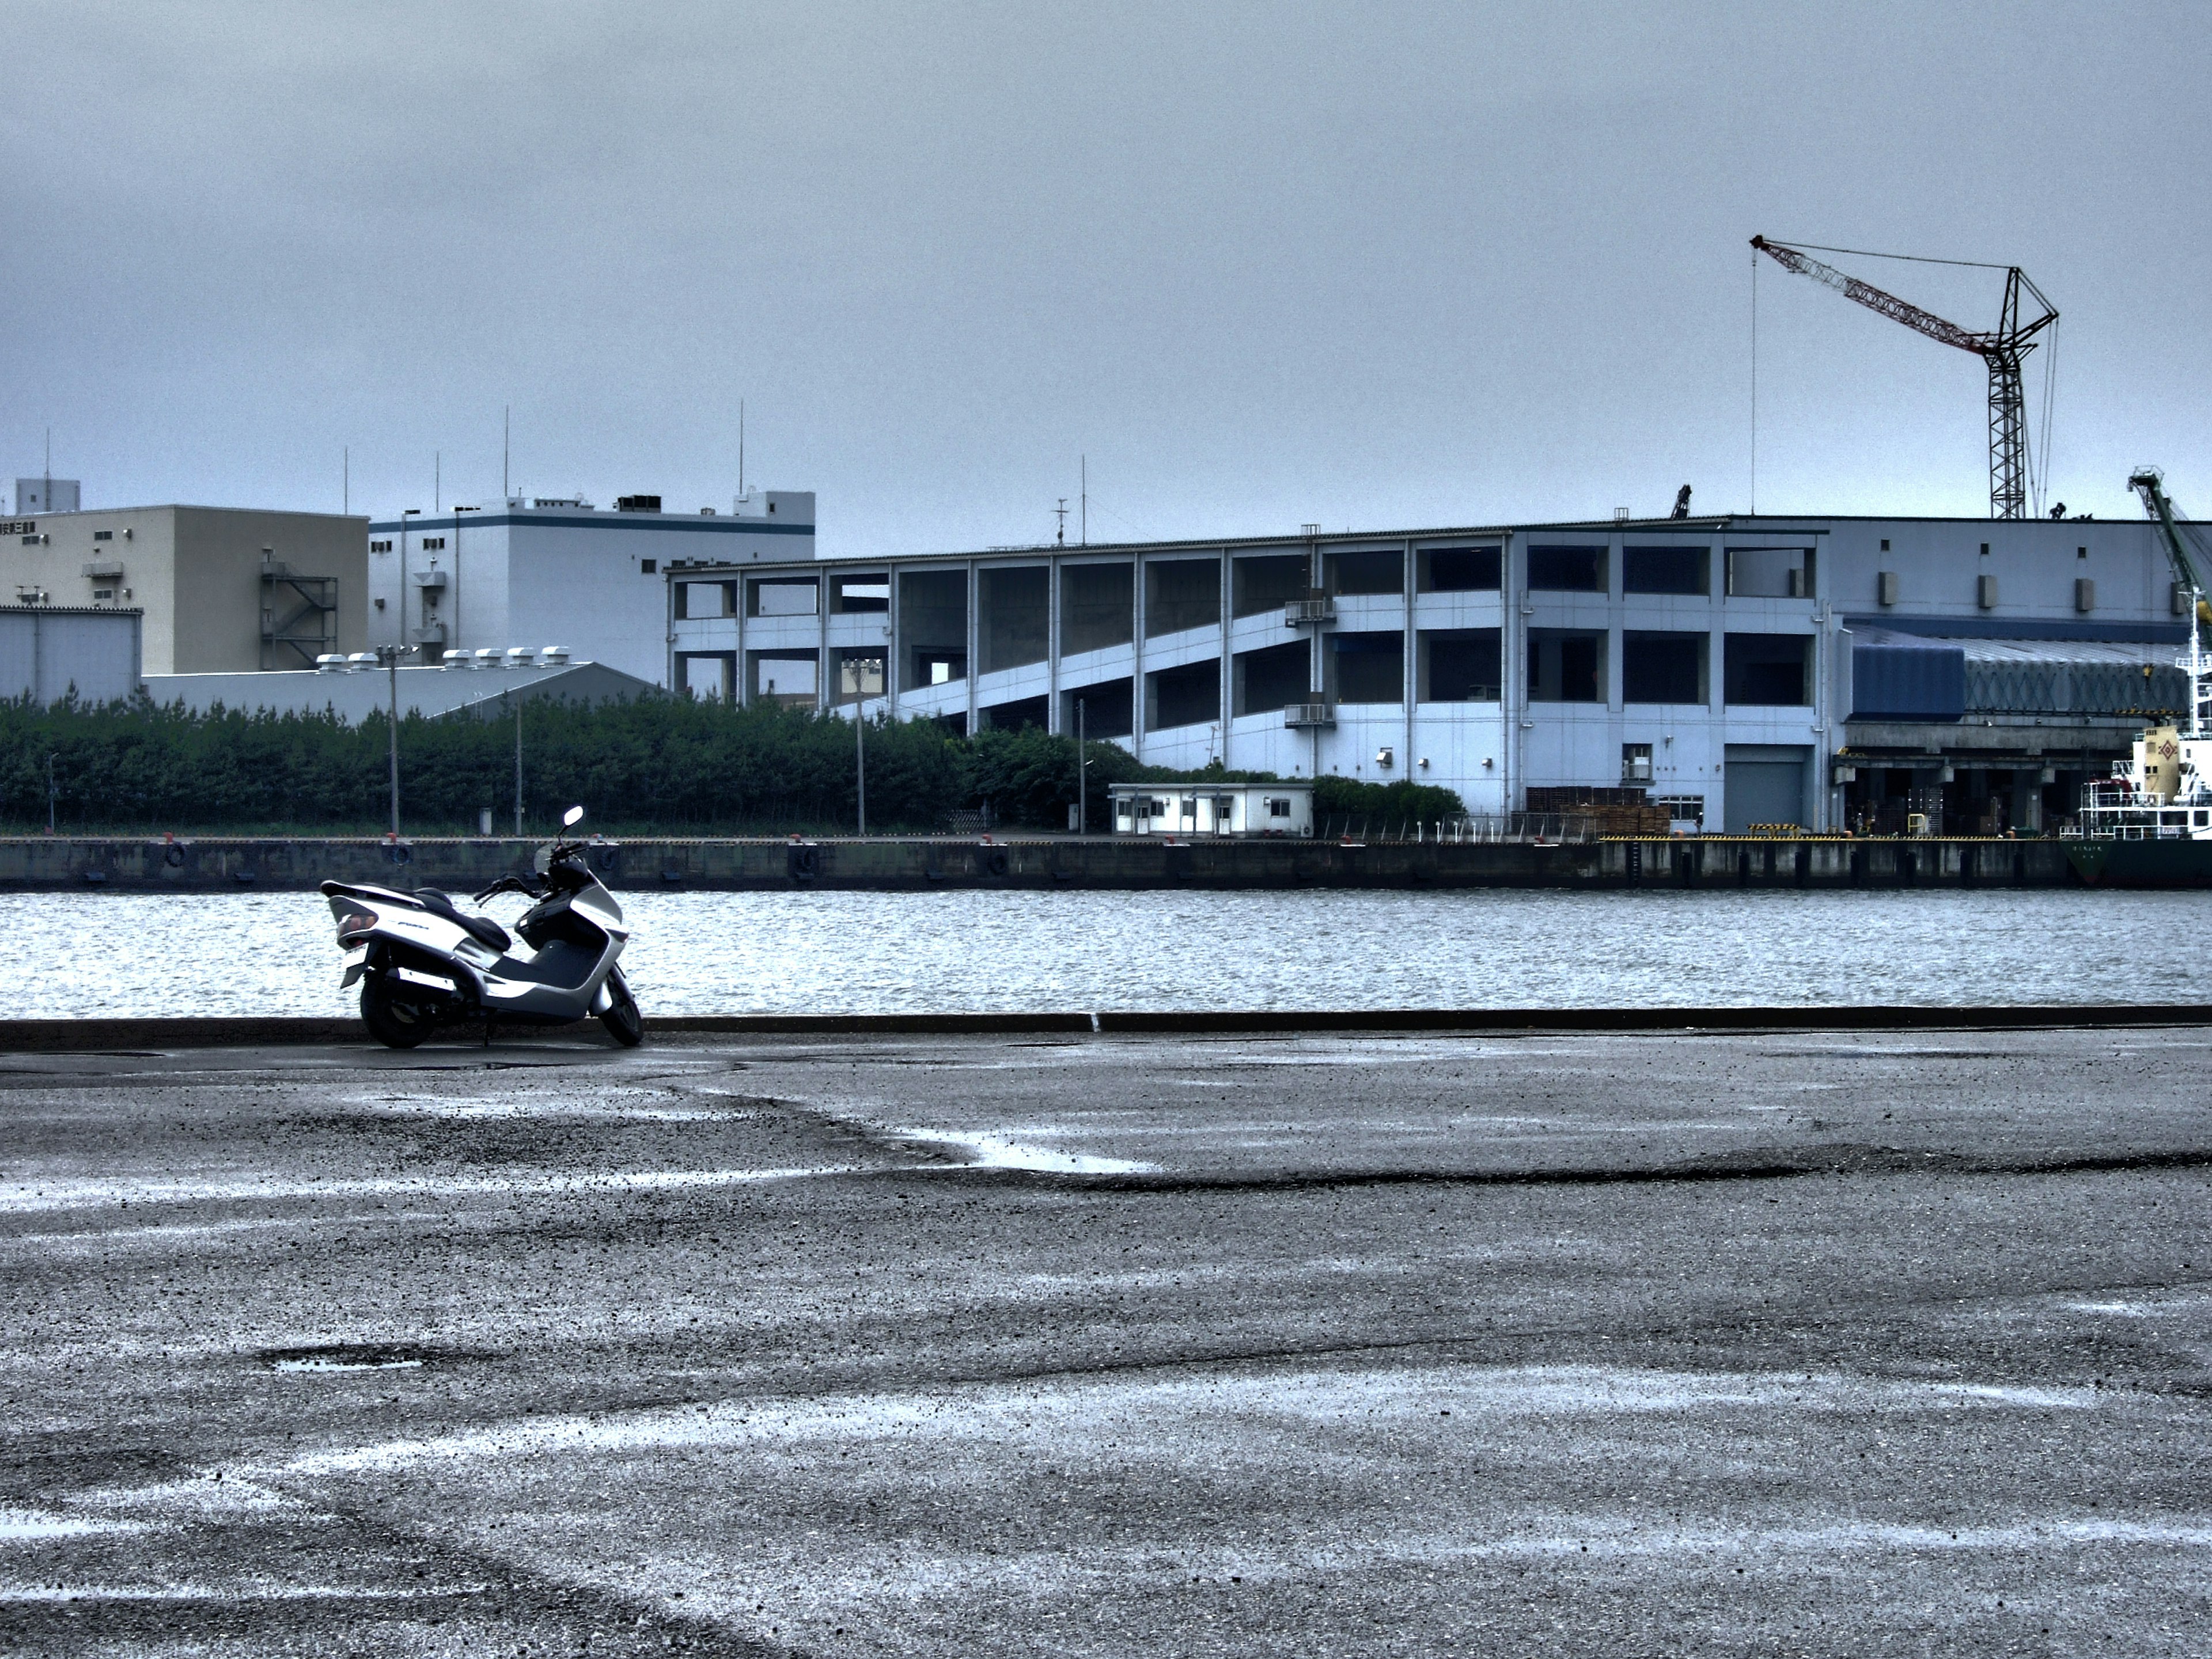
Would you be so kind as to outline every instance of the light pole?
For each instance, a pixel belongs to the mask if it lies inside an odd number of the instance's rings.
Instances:
[[[865,701],[854,704],[856,749],[856,784],[858,835],[864,839],[866,835],[865,781]]]
[[[1079,697],[1077,701],[1078,725],[1078,758],[1079,811],[1077,830],[1079,836],[1087,834],[1087,765],[1085,732],[1085,715],[1086,700]]]
[[[398,731],[397,670],[403,648],[397,645],[378,646],[375,653],[380,663],[387,668],[389,678],[389,713],[388,741],[390,807],[390,834],[396,842],[399,833],[399,787],[397,734]]]
[[[523,836],[524,823],[522,726],[522,702],[518,696],[515,704],[515,753],[514,833],[518,840]]]

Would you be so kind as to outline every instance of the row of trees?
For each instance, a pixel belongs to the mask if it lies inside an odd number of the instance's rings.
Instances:
[[[70,831],[380,832],[388,823],[388,722],[380,714],[350,726],[331,714],[193,714],[141,700],[124,705],[0,703],[0,823],[17,833],[46,826],[51,800],[57,825]],[[745,708],[660,696],[594,706],[530,704],[521,716],[526,826],[542,831],[571,803],[586,804],[594,825],[612,833],[702,835],[848,830],[856,821],[854,729],[846,720],[765,704]],[[866,805],[872,832],[930,831],[958,810],[988,810],[999,823],[1064,830],[1078,793],[1076,744],[1033,729],[961,737],[933,720],[870,724],[865,735]],[[398,732],[402,827],[409,834],[471,833],[485,806],[502,830],[510,825],[515,791],[515,728],[512,718],[405,718]],[[1322,778],[1316,811],[1392,819],[1439,818],[1462,810],[1451,791],[1403,783],[1385,787]],[[1109,829],[1106,787],[1115,781],[1266,781],[1264,773],[1177,773],[1142,766],[1115,744],[1089,744],[1090,828]]]

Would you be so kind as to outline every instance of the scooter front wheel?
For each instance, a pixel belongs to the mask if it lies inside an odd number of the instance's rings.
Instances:
[[[360,1005],[362,1015],[370,1034],[385,1045],[397,1048],[411,1048],[424,1041],[432,1030],[433,1022],[422,1005],[410,999],[392,995],[393,981],[385,974],[370,974],[362,983]]]
[[[621,1046],[637,1047],[642,1040],[643,1024],[641,1012],[619,973],[611,973],[607,981],[610,1005],[599,1017],[604,1026]]]

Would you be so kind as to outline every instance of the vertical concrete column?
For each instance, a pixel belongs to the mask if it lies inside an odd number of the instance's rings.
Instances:
[[[1231,729],[1234,716],[1232,656],[1231,647],[1231,628],[1232,617],[1231,570],[1228,550],[1220,550],[1218,615],[1220,743],[1218,757],[1224,769],[1230,765]]]
[[[1606,597],[1607,602],[1606,703],[1610,714],[1620,715],[1625,712],[1624,675],[1625,625],[1625,537],[1617,532],[1608,537]]]
[[[1048,568],[1048,711],[1047,731],[1051,735],[1064,733],[1060,684],[1060,608],[1061,556],[1056,553],[1050,558]]]
[[[895,562],[888,570],[889,603],[884,630],[886,709],[888,720],[898,719],[903,647],[900,622],[901,569]]]
[[[1415,619],[1417,582],[1417,555],[1411,538],[1402,543],[1401,595],[1402,603],[1401,643],[1401,693],[1403,700],[1402,742],[1400,761],[1403,776],[1415,781],[1418,769],[1415,756],[1415,717],[1418,697],[1419,646]]]
[[[1143,554],[1132,555],[1132,742],[1133,753],[1142,761],[1147,733],[1145,658],[1146,615],[1146,571]]]
[[[1526,543],[1519,533],[1509,533],[1504,538],[1501,553],[1501,636],[1504,684],[1501,687],[1502,738],[1498,760],[1503,776],[1503,807],[1509,814],[1525,789],[1525,724],[1530,718],[1527,686],[1528,628],[1530,607],[1525,581]]]
[[[966,565],[965,629],[966,642],[965,679],[967,696],[966,732],[970,739],[976,733],[979,713],[977,683],[980,655],[979,591],[976,561],[970,559]]]

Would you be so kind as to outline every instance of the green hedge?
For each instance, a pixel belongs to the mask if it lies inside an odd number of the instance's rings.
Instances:
[[[377,714],[352,727],[329,715],[192,714],[141,700],[120,705],[0,703],[0,825],[16,833],[45,826],[50,757],[58,827],[66,831],[381,831],[387,821],[387,721]],[[849,830],[855,821],[854,737],[847,720],[763,704],[744,709],[659,695],[593,707],[533,704],[523,714],[526,826],[543,831],[568,804],[584,803],[594,824],[611,832],[700,835]],[[1075,743],[1036,731],[985,732],[968,740],[927,720],[869,726],[866,735],[868,827],[877,832],[933,830],[954,811],[989,809],[996,823],[1062,830],[1077,796]],[[515,730],[510,719],[407,717],[399,726],[402,827],[408,834],[473,833],[479,809],[489,806],[501,831],[512,826]],[[1405,784],[1384,787],[1323,778],[1319,811],[1395,818],[1438,817],[1462,810],[1451,792]],[[1267,775],[1146,769],[1114,744],[1090,744],[1090,827],[1109,829],[1107,786],[1124,781],[1267,781]]]

